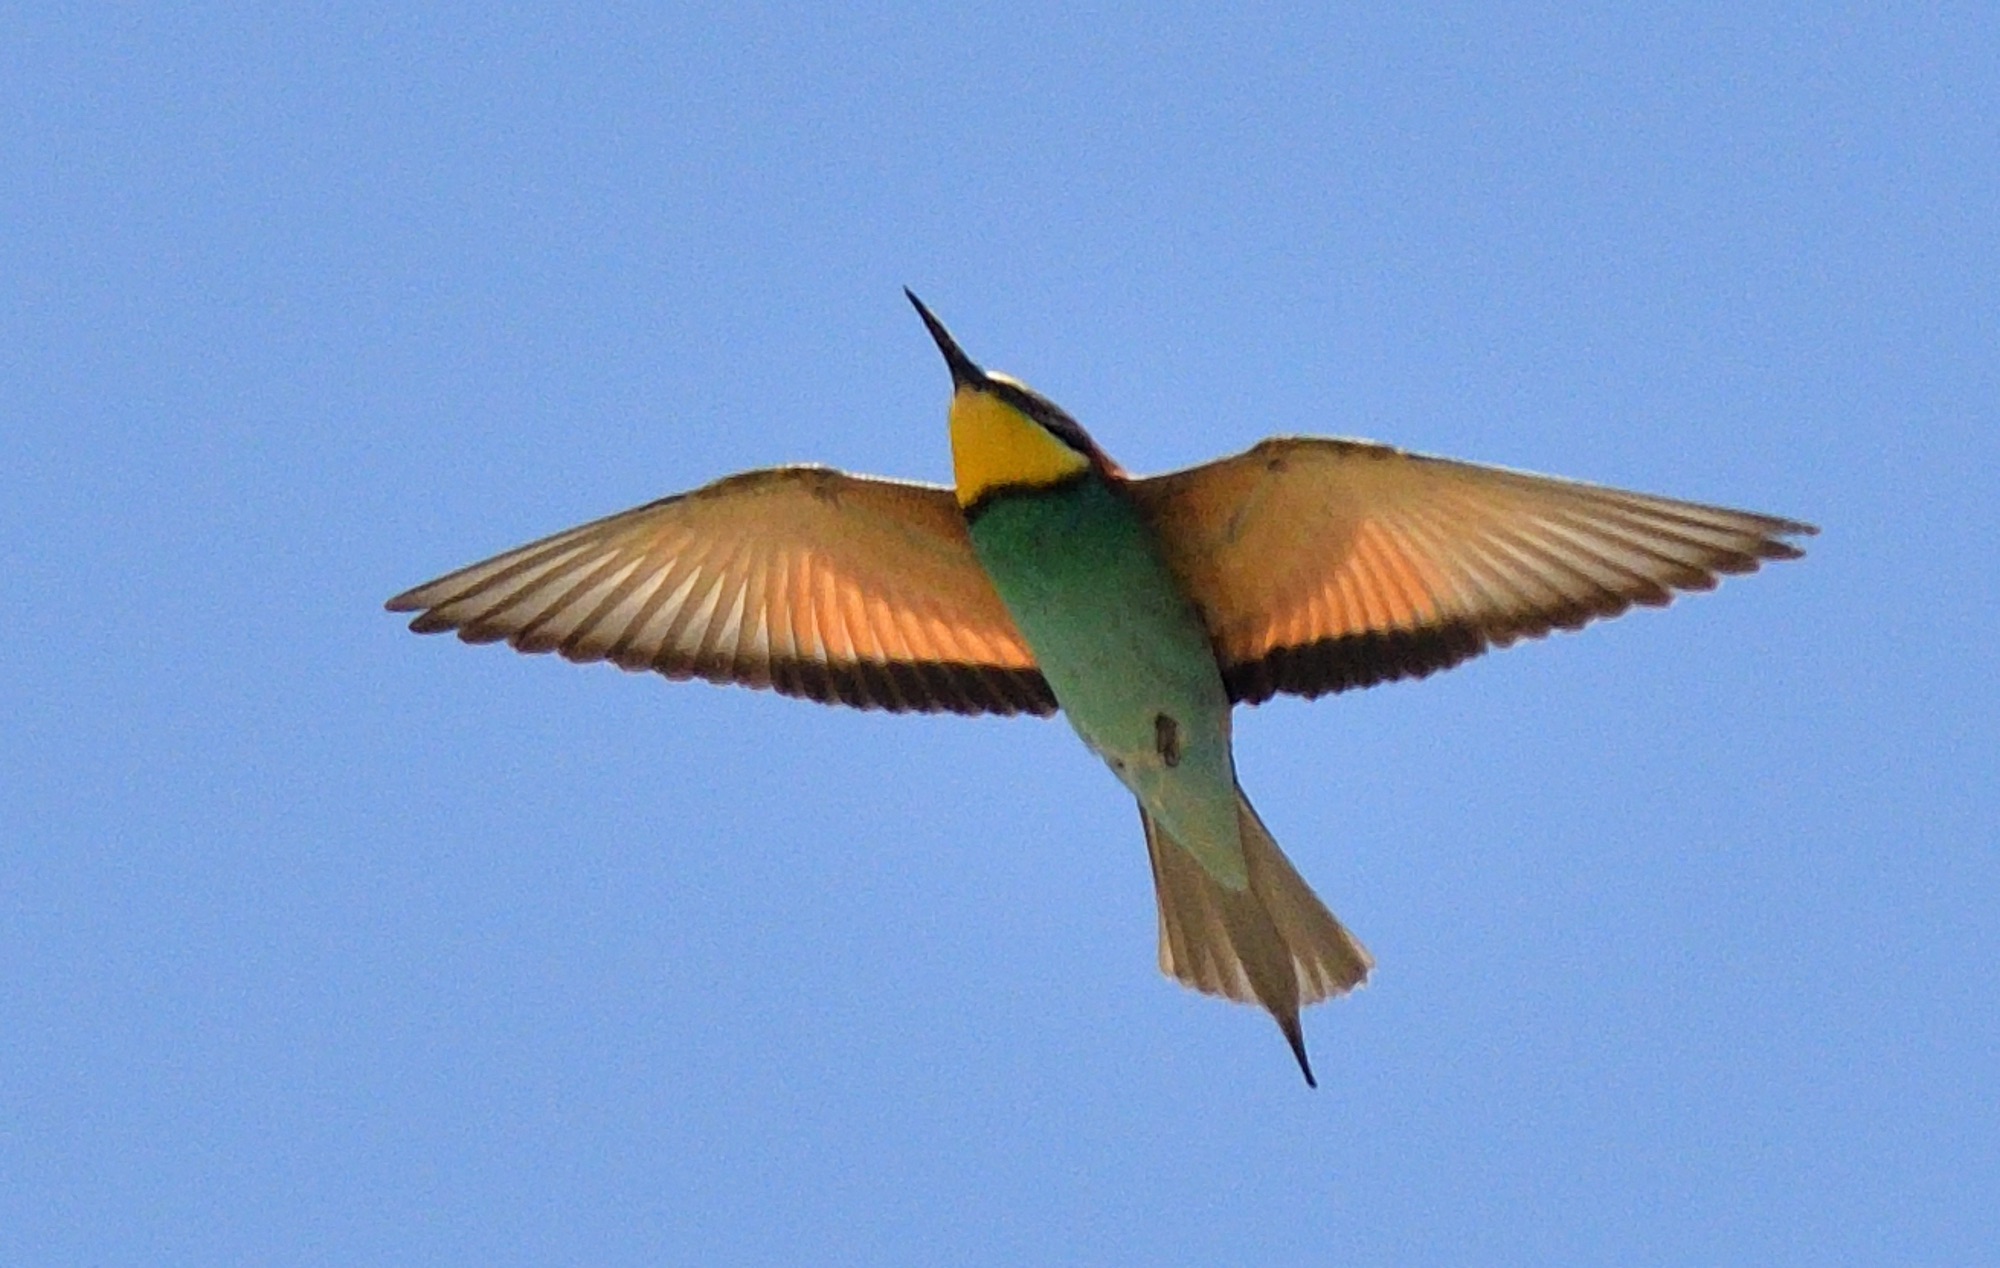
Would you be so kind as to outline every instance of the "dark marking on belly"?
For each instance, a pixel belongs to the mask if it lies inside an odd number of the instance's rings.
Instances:
[[[1176,767],[1179,763],[1182,751],[1180,729],[1176,719],[1165,713],[1158,713],[1155,718],[1155,744],[1157,752],[1167,767]]]

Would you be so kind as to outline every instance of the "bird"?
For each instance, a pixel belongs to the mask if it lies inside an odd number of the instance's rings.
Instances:
[[[1221,459],[1158,476],[1130,476],[1061,407],[1015,378],[975,364],[935,314],[905,289],[950,371],[951,486],[907,482],[800,464],[743,472],[512,549],[395,595],[387,609],[415,613],[410,629],[668,676],[764,688],[813,701],[877,710],[1063,717],[1136,799],[1155,889],[1159,968],[1201,993],[1261,1007],[1275,1020],[1308,1086],[1316,1086],[1300,1010],[1361,986],[1375,962],[1285,856],[1238,783],[1232,745],[1232,710],[1286,693],[1307,698],[1432,674],[1494,649],[1716,586],[1719,578],[1800,556],[1806,522],[1419,454],[1365,440],[1280,435]]]

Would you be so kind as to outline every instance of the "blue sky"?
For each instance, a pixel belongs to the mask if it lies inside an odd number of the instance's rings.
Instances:
[[[2000,388],[2000,29],[1989,6],[1685,6],[1633,15],[1561,6],[1404,12],[1013,7],[1004,14],[741,5],[727,14],[189,6],[15,10],[1,35],[0,538],[10,597],[0,727],[0,1260],[18,1263],[1971,1262],[2000,1242],[2000,936],[1994,471]],[[379,606],[395,590],[532,537],[740,469],[799,460],[943,481],[946,375],[899,287],[927,298],[975,356],[1046,390],[1135,471],[1184,466],[1278,432],[1335,433],[1813,520],[1810,557],[1672,607],[1490,657],[1426,682],[1238,714],[1241,775],[1279,840],[1381,962],[1368,989],[1306,1016],[1323,1088],[1308,1093],[1267,1018],[1183,992],[1158,976],[1144,850],[1130,800],[1059,723],[875,716],[412,637]]]

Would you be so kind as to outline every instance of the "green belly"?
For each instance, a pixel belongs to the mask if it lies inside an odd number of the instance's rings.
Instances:
[[[1243,883],[1229,733],[1229,702],[1200,616],[1166,567],[1145,523],[1129,504],[1094,476],[1071,488],[999,497],[980,511],[970,528],[977,554],[1026,640],[1070,723],[1089,747],[1107,762],[1174,839],[1189,848],[1220,881]]]

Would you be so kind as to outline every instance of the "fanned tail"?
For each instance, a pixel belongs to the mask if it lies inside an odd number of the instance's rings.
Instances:
[[[1289,862],[1238,787],[1238,821],[1248,880],[1244,889],[1232,889],[1217,881],[1187,850],[1167,836],[1141,807],[1159,911],[1159,955],[1162,971],[1198,991],[1264,1007],[1280,1026],[1310,1086],[1317,1086],[1306,1053],[1299,1016],[1302,1007],[1345,993],[1366,980],[1373,958],[1325,906]]]

